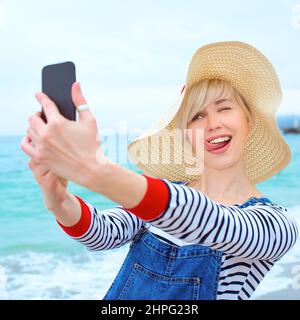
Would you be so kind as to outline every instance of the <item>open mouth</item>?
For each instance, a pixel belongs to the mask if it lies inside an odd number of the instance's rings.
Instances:
[[[205,146],[207,151],[215,154],[219,154],[224,152],[229,148],[232,138],[230,135],[230,140],[226,141],[223,141],[218,143],[212,144],[214,143],[205,142]]]

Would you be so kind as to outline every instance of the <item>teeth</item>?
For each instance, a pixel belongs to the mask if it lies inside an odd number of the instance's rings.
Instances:
[[[229,136],[224,136],[226,137],[222,137],[209,141],[209,142],[214,144],[219,143],[225,141],[227,141],[231,139]]]

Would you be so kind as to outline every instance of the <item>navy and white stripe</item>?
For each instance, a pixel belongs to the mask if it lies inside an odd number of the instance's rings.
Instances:
[[[72,237],[77,241],[85,245],[88,251],[93,251],[106,250],[120,247],[125,244],[131,241],[132,239],[137,233],[145,222],[131,213],[125,210],[120,206],[110,209],[100,211],[89,203],[86,203],[88,206],[92,214],[90,227],[85,234],[79,237]]]
[[[240,257],[244,259],[278,261],[294,244],[297,237],[297,229],[295,221],[286,214],[286,208],[277,205],[270,202],[255,202],[254,205],[242,208],[236,205],[225,205],[219,204],[205,196],[203,193],[191,187],[176,184],[163,179],[169,188],[171,196],[167,210],[160,216],[148,222],[152,225],[175,237],[190,243],[199,243],[221,251],[225,253]]]
[[[222,205],[211,200],[199,191],[191,187],[178,184],[162,179],[167,185],[170,191],[170,199],[166,210],[158,217],[150,221],[145,222],[120,206],[110,209],[100,211],[88,203],[88,205],[92,213],[92,221],[89,230],[82,236],[75,239],[83,244],[91,251],[112,249],[123,245],[129,242],[144,224],[150,226],[149,230],[163,241],[180,245],[196,243],[219,250],[223,252],[217,299],[249,299],[255,289],[274,264],[295,244],[298,234],[296,223],[287,213],[287,209],[268,201],[253,201],[249,206],[229,205]]]

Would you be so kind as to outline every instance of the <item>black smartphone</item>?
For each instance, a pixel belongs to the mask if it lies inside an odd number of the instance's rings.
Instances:
[[[70,120],[76,121],[76,109],[73,103],[71,95],[71,88],[73,83],[76,82],[75,66],[73,62],[62,62],[64,63],[53,64],[43,67],[42,72],[42,92],[46,94],[57,106],[61,114],[66,118]],[[46,116],[42,107],[42,119],[47,123]]]

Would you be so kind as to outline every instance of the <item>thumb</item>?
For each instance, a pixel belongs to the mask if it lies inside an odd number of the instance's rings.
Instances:
[[[86,104],[87,104],[87,102],[82,93],[80,83],[78,82],[74,82],[76,83],[73,83],[71,91],[72,97],[73,102],[76,108],[81,105]],[[93,117],[90,111],[88,110],[84,110],[79,113],[79,119],[82,120],[89,119],[92,117]]]

